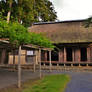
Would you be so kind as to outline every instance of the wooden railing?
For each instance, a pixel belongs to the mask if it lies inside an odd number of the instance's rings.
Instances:
[[[82,65],[87,66],[92,66],[92,62],[86,62],[88,61],[82,62],[77,62],[79,61],[73,62],[63,62],[55,61],[51,61],[52,66],[53,65],[60,66],[60,65],[65,66],[69,65],[70,66],[77,66],[75,65],[80,66],[84,66]],[[49,65],[50,62],[48,61],[42,61],[42,63],[45,67],[45,65]]]

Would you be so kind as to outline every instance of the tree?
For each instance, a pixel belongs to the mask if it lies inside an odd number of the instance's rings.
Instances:
[[[21,22],[22,21],[25,26],[29,26],[30,25],[34,22],[45,21],[52,21],[56,20],[57,16],[56,17],[56,12],[55,12],[53,4],[48,0],[8,0],[4,1],[6,0],[1,0],[0,2],[0,6],[2,6],[0,9],[0,11],[4,10],[5,12],[2,14],[5,16],[7,16],[7,21],[8,23],[10,19],[10,15],[11,15],[11,19],[12,21],[17,20],[19,21],[17,22]]]
[[[20,89],[21,85],[21,62],[20,64],[21,60],[20,61],[21,53],[21,46],[25,44],[30,44],[30,43],[34,45],[37,45],[43,47],[54,48],[53,44],[46,38],[40,34],[32,33],[30,34],[27,29],[27,28],[20,24],[21,23],[16,22],[8,23],[4,20],[0,20],[0,38],[9,38],[9,41],[12,46],[12,47],[17,48],[19,48],[18,63],[18,86]],[[41,67],[41,62],[40,64],[40,69]]]
[[[7,0],[7,2],[9,5],[9,9],[7,15],[7,23],[9,23],[11,14],[12,5],[13,1],[11,0]]]
[[[8,23],[4,20],[1,20],[0,23],[0,38],[9,38],[9,42],[13,45],[11,46],[15,45],[14,46],[16,45],[18,48],[19,45],[30,44],[41,46],[41,47],[54,48],[54,47],[50,40],[43,36],[44,35],[33,33],[29,33],[27,28],[20,24],[21,23],[16,22]]]
[[[92,25],[92,17],[89,17],[85,22],[85,27],[89,27],[92,26],[91,23]]]

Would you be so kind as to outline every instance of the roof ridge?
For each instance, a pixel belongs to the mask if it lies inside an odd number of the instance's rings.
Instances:
[[[86,20],[87,19],[81,19],[77,20],[67,20],[61,21],[57,21],[45,22],[38,22],[32,24],[34,25],[39,25],[50,24],[54,24],[61,23],[74,22],[82,22]]]

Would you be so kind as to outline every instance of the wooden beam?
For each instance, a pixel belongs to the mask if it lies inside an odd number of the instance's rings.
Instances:
[[[21,88],[21,46],[19,46],[19,50],[18,61],[18,88]]]

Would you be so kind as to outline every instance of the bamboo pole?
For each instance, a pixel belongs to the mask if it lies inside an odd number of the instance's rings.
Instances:
[[[50,68],[49,66],[50,72],[52,71],[51,68],[52,67],[51,60],[51,51],[49,51],[49,62]]]
[[[21,46],[19,46],[19,50],[18,61],[18,88],[21,88]]]

